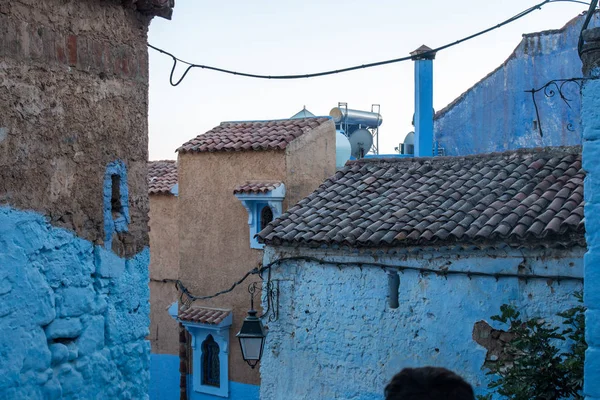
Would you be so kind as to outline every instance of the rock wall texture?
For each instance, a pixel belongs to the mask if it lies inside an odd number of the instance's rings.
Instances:
[[[123,7],[119,2],[90,0],[16,0],[0,2],[0,202],[17,208],[35,210],[48,216],[53,225],[63,227],[96,244],[104,244],[103,184],[106,165],[116,160],[123,160],[128,171],[130,228],[116,237],[121,243],[116,248],[121,255],[132,256],[148,245],[147,226],[148,203],[146,174],[147,148],[148,58],[146,49],[147,29],[151,17]]]
[[[146,42],[148,24],[155,7],[149,2],[148,16],[139,11],[142,2],[131,8],[123,7],[123,2],[111,0],[13,0],[0,3],[0,398],[20,400],[39,399],[147,399],[149,372],[149,344],[145,340],[149,326],[147,152],[147,106],[148,72]]]
[[[554,96],[546,97],[543,91],[535,94],[540,116],[538,122],[531,94],[524,91],[542,87],[551,80],[581,77],[581,62],[576,48],[584,18],[579,16],[560,29],[525,35],[513,53],[502,65],[485,77],[435,116],[434,127],[435,138],[444,149],[446,155],[466,155],[524,148],[581,144],[581,128],[580,121],[581,99],[579,87],[575,82],[563,85],[565,97],[570,100],[570,108],[561,99],[556,86],[551,86],[546,93],[555,92]],[[600,25],[600,14],[596,13],[591,22],[592,27]],[[544,135],[540,135],[540,124]]]
[[[481,277],[462,275],[439,276],[406,269],[399,274],[398,308],[391,308],[387,271],[397,271],[402,266],[442,270],[525,273],[548,275],[562,274],[582,278],[583,250],[532,252],[509,251],[447,252],[428,250],[420,253],[389,255],[350,254],[346,251],[330,251],[266,248],[265,263],[280,257],[299,256],[313,256],[325,261],[321,264],[310,261],[285,262],[273,271],[273,279],[280,279],[280,293],[279,320],[270,324],[261,367],[261,399],[312,399],[381,400],[385,386],[392,376],[403,368],[432,365],[447,367],[465,377],[480,394],[486,393],[488,378],[482,368],[490,350],[479,343],[487,343],[481,321],[487,321],[498,330],[507,329],[490,320],[490,316],[498,314],[501,304],[512,303],[522,310],[525,317],[542,316],[549,319],[577,302],[571,293],[582,288],[581,280],[566,280],[559,283],[551,280]],[[390,269],[369,265],[369,261],[390,265]],[[353,262],[358,264],[344,266],[338,262]]]
[[[149,354],[149,343],[144,340],[148,332],[149,316],[147,269],[149,258],[148,248],[129,260],[118,257],[112,252],[78,237],[69,231],[51,226],[44,217],[36,213],[19,211],[8,207],[0,207],[0,333],[0,398],[17,400],[36,399],[140,399],[147,398]]]

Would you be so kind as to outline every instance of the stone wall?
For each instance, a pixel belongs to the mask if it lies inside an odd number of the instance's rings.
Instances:
[[[118,2],[90,0],[16,0],[0,2],[0,202],[22,209],[35,210],[49,217],[51,224],[72,230],[79,236],[100,245],[105,241],[104,226],[103,187],[105,167],[116,160],[123,160],[128,171],[130,223],[127,231],[118,236],[122,255],[132,256],[148,245],[147,226],[148,207],[146,174],[147,148],[148,60],[146,45],[149,17],[125,8]]]
[[[478,343],[485,343],[485,332],[477,322],[486,321],[496,329],[507,329],[490,320],[504,303],[516,304],[525,317],[542,316],[549,319],[577,302],[572,293],[582,288],[582,280],[565,280],[559,283],[548,279],[523,279],[426,274],[407,269],[400,273],[399,308],[393,309],[389,305],[388,272],[379,266],[368,265],[369,261],[383,264],[397,271],[400,266],[445,270],[552,275],[567,275],[581,279],[584,250],[562,251],[445,251],[431,249],[387,255],[380,251],[372,255],[346,251],[268,248],[265,252],[265,263],[281,257],[298,256],[313,256],[325,262],[285,262],[273,270],[273,279],[280,279],[280,293],[279,320],[268,324],[268,333],[261,368],[261,399],[327,399],[342,398],[348,400],[383,399],[383,389],[392,376],[403,368],[432,365],[447,367],[465,377],[481,395],[485,393],[489,379],[482,368],[489,350]],[[362,262],[366,264],[346,266],[336,262]]]
[[[147,101],[148,83],[147,29],[151,18],[114,0],[13,0],[0,2],[0,298],[0,399],[147,399],[149,372],[149,344],[144,339],[148,333],[149,298],[148,277]]]
[[[128,260],[121,259],[112,252],[78,237],[68,230],[51,226],[44,217],[36,213],[20,211],[7,207],[0,207],[0,333],[0,356],[0,398],[8,400],[92,398],[97,399],[146,398],[148,381],[149,345],[144,339],[147,334],[149,307],[148,301],[147,269],[149,254],[147,249]]]
[[[524,91],[542,87],[551,80],[581,77],[581,61],[577,52],[577,45],[584,17],[578,16],[561,29],[525,35],[513,53],[502,65],[485,77],[435,116],[434,137],[444,149],[446,155],[466,155],[524,148],[581,144],[581,126],[579,121],[581,102],[579,86],[570,82],[563,87],[565,97],[570,100],[570,108],[561,100],[556,87],[550,87],[556,94],[552,97],[546,97],[542,91],[535,94],[541,118],[538,122],[531,94]],[[600,14],[596,13],[591,22],[592,26],[600,25]],[[540,136],[540,123],[544,136]]]

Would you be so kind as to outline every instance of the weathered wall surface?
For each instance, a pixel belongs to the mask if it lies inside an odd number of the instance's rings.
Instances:
[[[566,252],[481,251],[477,253],[424,251],[422,257],[406,253],[393,256],[350,254],[346,251],[301,251],[267,248],[264,262],[291,255],[315,256],[325,260],[324,264],[305,262],[285,262],[273,271],[273,278],[282,279],[278,322],[271,323],[261,366],[261,399],[345,399],[349,400],[382,399],[384,387],[392,376],[403,368],[431,365],[446,367],[455,371],[472,383],[478,393],[484,393],[488,380],[482,367],[488,350],[473,340],[474,325],[484,319],[497,329],[505,329],[490,320],[490,316],[498,314],[501,304],[513,303],[523,310],[524,317],[544,316],[551,317],[576,303],[571,293],[582,288],[581,281],[563,281],[559,284],[550,280],[521,280],[513,278],[469,277],[465,275],[422,275],[416,271],[406,270],[400,274],[399,307],[392,310],[388,304],[388,275],[382,268],[367,265],[341,266],[335,262],[379,262],[393,267],[406,266],[467,271],[526,273],[549,275],[561,274],[582,278],[583,249]]]
[[[261,151],[244,152],[186,153],[180,154],[178,159],[180,271],[180,278],[193,293],[208,294],[227,288],[249,270],[257,266],[262,258],[262,250],[250,249],[248,218],[247,211],[233,194],[233,188],[250,180],[286,180],[285,152]],[[239,289],[212,301],[202,302],[203,306],[233,309],[233,324],[230,330],[230,380],[243,383],[259,384],[259,371],[250,369],[243,360],[236,336],[249,307],[249,295],[244,284]]]
[[[147,28],[151,18],[116,1],[79,0],[16,0],[0,2],[0,330],[0,399],[147,399],[149,373],[149,344],[145,340],[149,325],[147,154]]]
[[[581,77],[581,61],[577,52],[577,45],[584,17],[577,17],[560,30],[524,35],[522,41],[505,63],[467,91],[451,104],[436,114],[434,125],[434,137],[444,149],[447,155],[465,155],[523,148],[581,144],[581,127],[579,122],[581,102],[579,87],[572,83],[564,85],[564,95],[571,100],[570,108],[561,100],[556,87],[551,87],[557,94],[549,99],[541,92],[535,94],[541,118],[538,122],[530,93],[523,91],[541,87],[551,80]],[[600,25],[600,14],[596,13],[591,22],[592,26]],[[543,138],[540,134],[539,123],[543,130]]]
[[[308,133],[301,136],[289,144],[286,148],[286,200],[288,205],[292,206],[311,193],[326,179],[335,174],[335,159],[336,137],[335,124],[330,120]]]
[[[173,195],[159,194],[150,195],[150,221],[149,226],[150,230],[149,234],[152,251],[152,257],[150,265],[150,276],[152,280],[173,279],[177,279],[179,274],[179,248],[178,207],[178,197]]]
[[[180,298],[173,282],[161,282],[165,279],[179,279],[179,234],[178,230],[177,197],[173,195],[158,194],[150,196],[150,246],[151,250],[150,273],[150,302],[151,306],[150,325],[150,334],[148,338],[151,343],[151,349],[153,354],[166,354],[179,355],[179,341],[178,324],[166,311],[171,304]]]
[[[585,205],[584,212],[585,216],[586,242],[588,246],[588,251],[585,256],[585,276],[584,299],[585,305],[589,308],[586,312],[586,340],[589,346],[586,352],[585,367],[584,390],[587,400],[600,400],[600,235],[600,166],[598,162],[600,155],[600,115],[598,111],[600,107],[600,80],[590,80],[585,83],[582,93],[583,158],[583,166],[586,172],[584,191]],[[590,76],[600,77],[600,69],[591,70]],[[598,62],[598,53],[595,57],[591,57],[592,61]]]
[[[16,0],[0,2],[0,202],[22,209],[32,209],[47,215],[53,225],[69,229],[91,242],[102,244],[105,238],[102,200],[104,174],[107,164],[119,159],[124,161],[128,170],[130,218],[129,230],[118,235],[122,245],[116,247],[123,255],[130,256],[139,252],[148,244],[147,229],[147,125],[148,59],[146,45],[149,18],[114,1],[80,0]]]
[[[147,269],[149,254],[147,249],[128,260],[119,258],[110,251],[79,238],[67,230],[53,227],[40,214],[20,211],[7,207],[0,207],[0,333],[0,398],[9,400],[44,399],[103,399],[146,398],[149,375],[149,344],[143,339],[147,334],[149,307],[148,302]]]

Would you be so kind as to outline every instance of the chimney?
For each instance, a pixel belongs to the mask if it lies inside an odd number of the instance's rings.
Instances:
[[[435,55],[431,48],[424,45],[410,53],[415,64],[415,116],[414,120],[415,130],[415,143],[414,145],[415,157],[430,157],[434,155],[433,144],[433,62]]]

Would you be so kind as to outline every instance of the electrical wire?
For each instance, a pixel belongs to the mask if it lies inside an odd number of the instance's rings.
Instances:
[[[338,69],[313,73],[285,75],[269,75],[240,72],[212,66],[192,63],[181,59],[166,51],[148,43],[148,47],[172,58],[173,64],[170,75],[170,84],[177,87],[184,79],[190,70],[194,68],[205,69],[228,74],[251,78],[262,79],[285,80],[301,79],[319,77],[375,67],[412,60],[414,56],[408,56],[381,61]],[[525,10],[498,24],[463,38],[420,54],[419,57],[424,57],[431,56],[442,50],[449,48],[482,35],[518,20],[550,3],[566,2],[589,5],[590,4],[577,0],[546,0]],[[187,65],[183,75],[174,83],[174,75],[178,62]],[[593,0],[592,3],[596,2],[599,0]]]
[[[434,274],[445,277],[452,275],[459,275],[466,276],[470,279],[473,277],[489,277],[497,280],[505,278],[516,278],[526,280],[553,280],[559,283],[564,280],[583,281],[584,278],[566,275],[551,275],[531,274],[509,273],[492,273],[477,271],[470,271],[443,269],[438,269],[408,266],[394,266],[382,263],[372,262],[351,262],[327,261],[315,257],[301,256],[292,256],[278,259],[264,266],[254,268],[249,271],[240,279],[234,283],[229,288],[211,295],[199,296],[192,294],[186,286],[180,280],[166,279],[156,281],[167,283],[171,282],[175,283],[177,290],[181,292],[180,298],[186,306],[190,306],[193,301],[212,299],[231,292],[251,275],[258,275],[262,278],[262,274],[266,271],[270,271],[275,266],[284,262],[302,261],[315,263],[320,265],[327,264],[335,265],[339,267],[353,265],[379,267],[386,270],[394,269],[403,272],[406,270],[415,271],[421,274]]]

